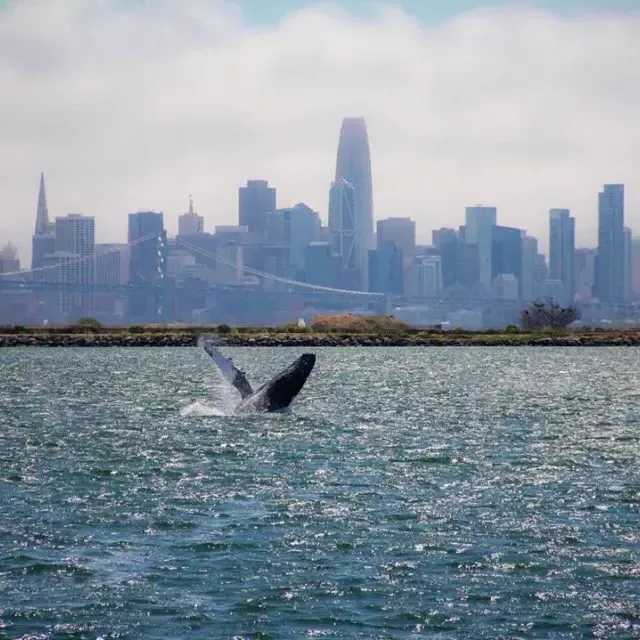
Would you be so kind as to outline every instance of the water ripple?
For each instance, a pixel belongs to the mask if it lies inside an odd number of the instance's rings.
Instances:
[[[0,639],[5,638],[446,638],[631,638],[640,636],[640,473],[637,462],[640,454],[640,349],[370,349],[319,349],[316,368],[290,415],[234,416],[234,394],[221,384],[208,360],[195,349],[1,350],[0,429]],[[299,354],[299,349],[233,349],[234,359],[259,383]]]

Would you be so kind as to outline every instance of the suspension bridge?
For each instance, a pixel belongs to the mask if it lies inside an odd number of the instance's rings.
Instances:
[[[145,298],[153,301],[158,319],[165,318],[176,296],[192,294],[233,301],[238,304],[250,302],[272,306],[281,303],[284,295],[294,295],[308,305],[342,307],[347,308],[360,305],[374,305],[380,310],[390,302],[386,294],[345,289],[306,282],[239,264],[176,236],[165,236],[161,234],[151,234],[107,251],[75,258],[68,257],[58,262],[35,268],[0,274],[0,293],[15,291],[38,293],[59,293],[64,296],[85,295],[107,293],[121,295],[131,300]],[[155,254],[154,277],[149,281],[143,281],[133,273],[127,284],[117,281],[101,282],[96,270],[83,270],[83,265],[108,259],[109,254],[118,253],[126,256],[136,245],[155,243]],[[201,256],[208,261],[226,266],[244,275],[255,276],[259,282],[209,282],[202,280],[167,277],[168,240],[173,241],[173,247],[184,250],[192,255]],[[264,285],[268,282],[279,285],[270,289]],[[88,279],[87,273],[93,273]]]

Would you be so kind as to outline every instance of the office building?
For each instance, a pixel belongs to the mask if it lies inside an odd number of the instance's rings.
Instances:
[[[193,201],[190,195],[189,202],[189,208],[188,212],[181,215],[178,221],[178,236],[195,236],[204,232],[204,218],[195,212],[193,206]]]
[[[478,255],[479,283],[486,294],[490,292],[493,275],[492,260],[493,226],[496,226],[497,214],[496,208],[479,205],[469,207],[465,211],[465,235],[464,242],[478,245]]]
[[[575,219],[571,217],[569,209],[551,209],[549,213],[549,274],[551,279],[561,281],[564,285],[566,291],[559,302],[566,305],[572,303],[575,295],[574,290],[575,277],[574,270],[575,242]]]
[[[369,252],[369,291],[373,292],[399,295],[403,295],[404,291],[403,254],[399,246],[393,241],[386,241],[378,245],[377,249],[373,250]]]
[[[266,229],[266,217],[268,213],[276,209],[276,188],[269,187],[268,180],[248,180],[245,187],[239,187],[239,225],[248,227],[249,232],[255,232],[264,233]]]
[[[388,242],[395,242],[405,258],[410,258],[416,253],[416,225],[415,221],[408,217],[391,217],[377,221],[376,246],[379,247]]]
[[[598,202],[598,251],[595,264],[595,294],[600,302],[606,304],[618,304],[624,302],[624,184],[610,184],[604,186],[603,191],[599,193]]]
[[[368,136],[366,124],[363,118],[344,118],[341,126],[336,163],[335,183],[339,184],[344,180],[354,188],[355,192],[354,225],[355,249],[355,261],[360,277],[360,286],[361,290],[367,290],[368,251],[374,248],[373,209],[371,163]]]

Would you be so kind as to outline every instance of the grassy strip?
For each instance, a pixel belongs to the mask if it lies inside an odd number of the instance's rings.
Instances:
[[[405,337],[413,339],[424,337],[441,337],[449,340],[485,338],[490,339],[510,339],[516,342],[535,336],[555,338],[560,336],[589,337],[640,337],[640,328],[617,329],[584,328],[572,330],[557,330],[525,331],[511,328],[507,330],[462,330],[422,329],[407,327],[388,327],[377,330],[367,327],[361,330],[337,326],[331,327],[324,326],[303,328],[295,326],[243,326],[231,327],[227,325],[143,325],[121,326],[94,326],[74,325],[50,327],[34,326],[0,325],[0,336],[63,335],[151,335],[174,336],[217,334],[223,337],[247,337],[286,336],[314,337],[329,336],[356,336],[368,338],[381,337]]]

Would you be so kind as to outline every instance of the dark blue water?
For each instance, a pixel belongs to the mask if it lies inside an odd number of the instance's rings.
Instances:
[[[0,355],[0,638],[640,638],[640,350],[631,348],[351,349],[319,349],[316,368],[289,416],[232,416],[233,394],[221,387],[206,357],[195,349],[4,349]],[[229,349],[254,381],[262,381],[300,353],[293,349]]]

